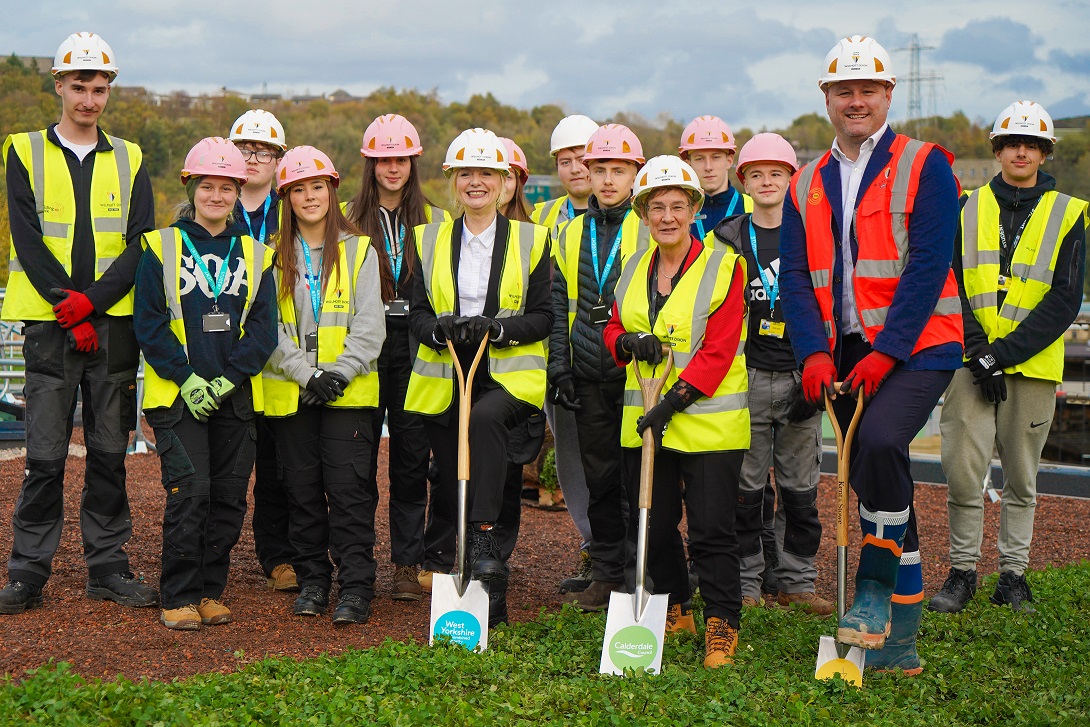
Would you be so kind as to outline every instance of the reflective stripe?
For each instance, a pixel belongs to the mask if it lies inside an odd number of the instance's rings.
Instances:
[[[895,278],[900,277],[904,267],[901,259],[891,260],[864,259],[856,262],[855,267],[855,273],[861,276],[875,278]]]
[[[43,237],[68,238],[70,224],[45,220],[45,153],[46,131],[28,133],[31,150],[31,164],[33,168],[33,183],[36,212],[38,216]]]
[[[1023,262],[1018,262],[1011,265],[1011,276],[1019,278],[1028,279],[1031,269],[1030,264]]]
[[[818,270],[812,270],[810,273],[811,282],[814,288],[823,288],[829,286],[830,276],[830,271],[827,269],[822,269]]]
[[[908,192],[911,180],[911,172],[916,156],[925,145],[924,142],[911,138],[906,144],[898,161],[894,183],[891,191],[890,212],[896,214],[903,214],[907,212]],[[903,249],[899,243],[898,248],[903,254],[907,253],[907,244]]]
[[[694,299],[692,318],[693,323],[689,340],[695,343],[689,352],[674,351],[675,365],[681,368],[687,367],[692,358],[698,353],[703,346],[703,340],[706,330],[708,316],[718,276],[712,275],[703,275],[698,286]],[[710,255],[705,269],[718,270],[726,251],[721,249],[714,249]]]
[[[810,187],[820,159],[806,165],[800,172],[796,185],[795,203],[800,216],[803,229],[806,230],[806,223],[807,209],[806,200],[808,199]]]
[[[684,411],[697,415],[724,413],[748,408],[748,392],[737,392],[719,396],[697,399]]]
[[[647,249],[650,245],[651,238],[650,229],[647,225],[636,223],[639,225],[637,234],[636,245],[636,252]]]
[[[998,295],[996,291],[990,291],[969,297],[970,305],[972,309],[977,310],[986,307],[994,307],[998,305]]]
[[[172,320],[182,320],[183,317],[178,286],[178,272],[176,268],[173,275],[167,275],[167,262],[171,260],[171,267],[178,265],[175,261],[179,259],[179,250],[180,238],[176,228],[170,227],[163,230],[161,235],[164,276],[164,291],[169,314]]]
[[[532,245],[521,244],[522,236],[527,234],[530,240],[533,241],[534,225],[530,223],[511,221],[509,231],[516,229],[520,244],[520,261],[521,291],[527,291],[529,287],[530,266],[531,262]],[[520,308],[514,309],[499,307],[495,318],[504,318],[521,314],[524,309],[525,296],[520,299]]]
[[[440,362],[429,362],[424,360],[421,356],[417,356],[413,366],[413,372],[419,375],[431,378],[442,379],[453,379],[453,365]]]
[[[99,258],[97,262],[97,269],[99,273],[105,273],[116,260],[116,257],[110,257],[106,258]]]
[[[932,315],[957,315],[962,313],[961,301],[960,297],[940,297],[933,311]]]
[[[1055,199],[1048,219],[1046,224],[1041,246],[1037,253],[1033,266],[1027,274],[1022,277],[1037,281],[1047,286],[1051,287],[1054,274],[1052,267],[1052,260],[1061,240],[1061,230],[1063,219],[1072,200],[1070,196],[1058,192]]]
[[[1009,320],[1015,323],[1022,323],[1034,309],[1032,308],[1021,307],[1005,302],[999,313],[999,318]]]
[[[978,231],[979,203],[980,196],[971,192],[962,209],[963,220],[962,229],[963,246],[962,259],[963,269],[976,268],[984,264],[993,264],[998,265],[1000,261],[998,250],[985,252],[990,254],[988,260],[984,260],[979,248]],[[994,254],[994,261],[990,258]]]
[[[614,290],[614,296],[616,301],[623,301],[626,297],[628,288],[631,283],[636,271],[637,266],[634,261],[638,259],[638,255],[633,255],[632,264],[624,264],[616,286]]]
[[[120,194],[120,213],[121,230],[107,230],[96,226],[96,231],[109,231],[121,233],[123,243],[127,236],[127,226],[133,181],[130,174],[129,151],[123,139],[107,135],[109,141],[113,148],[118,174]]]
[[[23,268],[17,257],[14,257],[10,259],[8,269],[9,273],[14,272],[24,272]]]
[[[424,228],[424,233],[420,239],[420,255],[422,270],[425,276],[425,280],[429,283],[428,288],[429,299],[432,298],[430,287],[432,276],[434,272],[434,258],[441,222],[428,224]],[[451,315],[455,312],[451,310],[442,311],[436,310],[435,314],[437,318],[447,315]]]
[[[884,325],[886,319],[888,314],[888,306],[878,307],[879,308],[865,309],[860,311],[863,322],[866,327]]]
[[[126,230],[126,221],[122,218],[107,218],[97,217],[93,219],[93,228],[96,233],[101,233],[105,232],[114,233],[119,233],[124,237]]]
[[[489,362],[490,372],[496,374],[504,374],[522,371],[544,371],[546,367],[546,357],[527,354],[521,354],[513,357],[490,357]]]

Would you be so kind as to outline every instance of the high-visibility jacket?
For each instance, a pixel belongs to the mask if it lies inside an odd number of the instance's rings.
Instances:
[[[445,221],[451,219],[450,213],[439,207],[427,204],[424,207],[425,217],[428,223],[435,221]],[[339,204],[342,213],[347,214],[349,201],[344,201]]]
[[[571,335],[577,311],[579,295],[579,266],[586,215],[573,219],[563,227],[558,238],[558,243],[553,248],[556,267],[564,276],[567,287],[568,309],[568,330]],[[621,242],[615,269],[623,269],[625,262],[637,252],[654,248],[655,244],[650,234],[649,228],[643,224],[635,211],[630,209],[625,216],[621,224]],[[583,292],[585,296],[591,294],[588,290]],[[604,265],[606,260],[602,259],[599,264]],[[597,297],[596,291],[592,294]]]
[[[872,343],[885,326],[887,314],[909,255],[908,219],[912,213],[924,162],[933,148],[940,148],[952,164],[953,155],[940,147],[897,134],[890,148],[891,159],[860,197],[855,213],[854,226],[859,244],[853,279],[854,303],[867,340]],[[831,351],[835,350],[837,332],[833,317],[834,306],[832,280],[837,243],[832,230],[834,219],[820,172],[832,159],[831,151],[807,165],[794,176],[791,182],[791,193],[804,225],[811,280]],[[947,343],[964,341],[960,299],[952,268],[947,275],[940,297],[912,352]]]
[[[510,221],[506,251],[499,282],[497,319],[523,314],[530,273],[538,266],[548,244],[548,229],[531,223]],[[543,407],[546,387],[546,339],[504,347],[488,346],[489,372],[493,380],[513,397],[537,408]],[[458,298],[452,263],[454,220],[419,226],[415,229],[415,240],[430,304],[437,317],[456,314]],[[437,351],[421,342],[406,393],[405,410],[426,415],[435,415],[445,412],[453,402],[454,380],[453,364],[449,351],[444,348]]]
[[[1087,207],[1086,201],[1052,191],[1043,194],[1027,221],[1011,260],[1009,285],[1002,306],[998,305],[1000,265],[999,206],[989,184],[969,194],[961,214],[963,276],[966,293],[975,317],[986,333],[990,342],[1008,335],[1019,326],[1050,290],[1062,241],[1076,224],[1084,224]],[[1065,350],[1061,336],[1028,360],[1004,369],[1005,374],[1019,373],[1031,378],[1062,382]]]
[[[664,392],[675,383],[695,355],[701,350],[709,317],[725,302],[740,255],[730,249],[705,247],[673,289],[652,326],[649,313],[648,276],[654,249],[646,250],[629,260],[622,272],[616,291],[619,319],[627,332],[651,332],[673,349],[674,367],[664,386]],[[693,453],[746,449],[750,446],[750,420],[748,406],[748,376],[745,358],[746,328],[744,324],[735,357],[727,373],[711,397],[701,397],[672,417],[663,437],[662,447],[680,452]],[[661,375],[662,363],[657,367],[634,360],[628,366],[623,402],[621,441],[623,447],[640,447],[643,439],[636,433],[636,420],[643,415],[643,401],[635,370],[637,366],[645,378]]]
[[[333,365],[341,354],[355,314],[355,291],[360,273],[371,245],[369,237],[359,236],[341,240],[338,247],[339,269],[348,279],[339,280],[335,269],[326,285],[317,331],[317,360],[319,365]],[[262,373],[265,416],[274,417],[290,416],[298,411],[301,387],[282,372],[267,365]],[[350,381],[342,396],[325,406],[351,408],[374,408],[378,406],[379,394],[379,373],[375,370],[366,375],[357,376]],[[301,347],[294,296],[280,297],[280,277],[278,269],[274,274],[277,281],[278,307],[278,322],[284,327],[296,346]]]
[[[75,191],[63,149],[47,140],[47,130],[9,135],[3,146],[2,158],[6,159],[10,147],[14,149],[28,173],[45,245],[68,274],[72,273],[72,250],[76,221]],[[130,205],[134,181],[142,159],[141,149],[135,144],[113,136],[106,136],[114,150],[96,152],[90,191],[91,208],[90,213],[95,243],[95,280],[99,279],[125,249]],[[17,257],[15,245],[11,243],[9,259],[9,277],[1,317],[5,320],[56,320],[51,305],[32,285]],[[133,312],[133,292],[131,288],[128,293],[105,312],[112,316],[131,316]]]
[[[146,233],[143,238],[144,247],[150,250],[162,261],[163,273],[163,283],[167,308],[170,315],[170,328],[188,356],[187,340],[181,300],[181,286],[180,277],[184,244],[177,229],[169,227]],[[245,335],[245,324],[252,305],[257,296],[264,273],[273,263],[274,253],[272,249],[248,236],[239,237],[246,268],[247,297],[238,327],[240,337]],[[173,404],[180,392],[179,386],[170,379],[161,376],[148,363],[145,367],[144,381],[145,387],[143,405],[145,409],[167,408]],[[261,374],[250,377],[255,413],[263,410],[262,381]],[[261,274],[253,274],[259,259]]]
[[[560,197],[535,204],[530,216],[532,221],[549,229],[554,239],[557,239],[561,227],[573,217],[569,216],[570,195],[564,195]]]

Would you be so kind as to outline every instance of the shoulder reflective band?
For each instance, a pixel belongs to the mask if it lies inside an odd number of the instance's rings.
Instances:
[[[237,237],[232,237],[228,251],[224,258],[216,279],[214,281],[207,266],[191,241],[186,231],[179,228],[180,234],[186,247],[194,259],[196,265],[208,283],[213,298],[218,302],[218,298],[225,284],[229,267],[231,255],[237,241]]]
[[[599,291],[599,301],[603,301],[604,291],[604,284],[614,263],[620,244],[623,226],[619,226],[608,257],[606,261],[604,270],[600,270],[597,240],[596,221],[592,216],[590,223],[590,235],[592,262],[595,276]]]

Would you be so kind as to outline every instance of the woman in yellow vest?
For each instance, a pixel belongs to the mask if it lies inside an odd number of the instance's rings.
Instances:
[[[416,228],[417,261],[410,311],[410,330],[420,343],[409,384],[405,409],[425,415],[425,428],[439,468],[440,484],[432,502],[436,537],[426,536],[425,568],[449,570],[453,560],[453,525],[457,511],[457,404],[452,361],[447,346],[448,339],[454,344],[465,372],[485,335],[491,343],[475,377],[469,438],[470,468],[468,567],[473,578],[489,582],[493,598],[490,622],[504,618],[507,568],[500,554],[494,527],[500,515],[510,430],[542,407],[545,394],[545,351],[552,318],[549,300],[548,231],[530,223],[510,221],[497,211],[504,179],[510,171],[507,151],[492,131],[474,128],[460,133],[448,149],[444,166],[458,219]]]
[[[281,222],[276,242],[276,297],[278,305],[278,343],[263,374],[266,419],[279,443],[289,504],[289,538],[297,555],[293,564],[302,590],[292,609],[296,615],[319,616],[327,609],[335,561],[340,600],[332,615],[333,625],[364,624],[370,617],[376,569],[373,551],[375,539],[374,517],[377,500],[368,470],[374,439],[371,421],[379,396],[377,361],[385,336],[378,261],[367,237],[361,236],[342,214],[335,195],[340,177],[327,155],[311,146],[289,149],[278,166],[276,181],[282,204]]]
[[[232,550],[239,537],[246,509],[246,492],[256,453],[255,412],[262,408],[261,370],[276,344],[271,250],[247,235],[245,226],[232,213],[247,172],[242,153],[219,137],[200,140],[187,155],[181,176],[188,198],[173,226],[145,234],[145,248],[137,273],[134,312],[135,335],[146,360],[144,406],[146,418],[154,430],[167,495],[163,523],[161,590],[162,622],[167,628],[186,630],[232,621],[232,614],[223,601]]]
[[[415,264],[414,227],[448,219],[447,212],[433,205],[422,192],[418,168],[423,149],[417,129],[403,116],[388,113],[375,119],[364,132],[360,151],[365,163],[359,192],[344,208],[348,220],[372,241],[382,281],[382,299],[386,315],[386,339],[377,363],[380,382],[379,405],[372,418],[373,441],[368,483],[377,502],[378,445],[385,417],[389,436],[388,458],[390,553],[394,566],[392,597],[396,600],[421,600],[423,591],[418,579],[424,553],[424,528],[428,497],[427,473],[430,449],[420,416],[404,411],[405,395],[417,345],[409,335],[408,306]]]
[[[638,519],[641,434],[650,428],[659,450],[655,461],[647,570],[657,593],[669,593],[668,630],[696,632],[692,615],[685,608],[691,596],[685,554],[679,529],[683,500],[687,508],[690,551],[705,603],[706,643],[705,668],[716,668],[732,662],[740,624],[741,598],[739,549],[734,526],[741,464],[751,439],[747,400],[748,377],[744,356],[745,333],[743,293],[748,280],[743,259],[735,249],[706,246],[689,232],[704,197],[695,171],[678,157],[662,156],[649,160],[635,178],[633,206],[656,244],[632,256],[624,265],[616,289],[612,318],[604,331],[605,344],[620,365],[628,367],[623,406],[621,434],[630,513],[629,526],[630,553],[634,552]],[[672,348],[674,365],[663,400],[642,417],[643,403],[635,372],[637,365],[645,377],[661,376],[664,345]]]

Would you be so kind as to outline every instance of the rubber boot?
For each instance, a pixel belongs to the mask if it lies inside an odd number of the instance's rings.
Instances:
[[[916,648],[916,638],[922,618],[922,601],[909,604],[893,602],[891,607],[892,619],[891,629],[882,649],[867,651],[865,655],[865,668],[883,672],[899,670],[910,677],[920,674],[923,670]]]
[[[908,508],[901,512],[870,512],[860,504],[859,510],[863,538],[855,584],[855,596],[851,609],[839,620],[837,642],[867,649],[882,649],[891,627],[891,599],[897,584],[898,574],[909,515]]]

